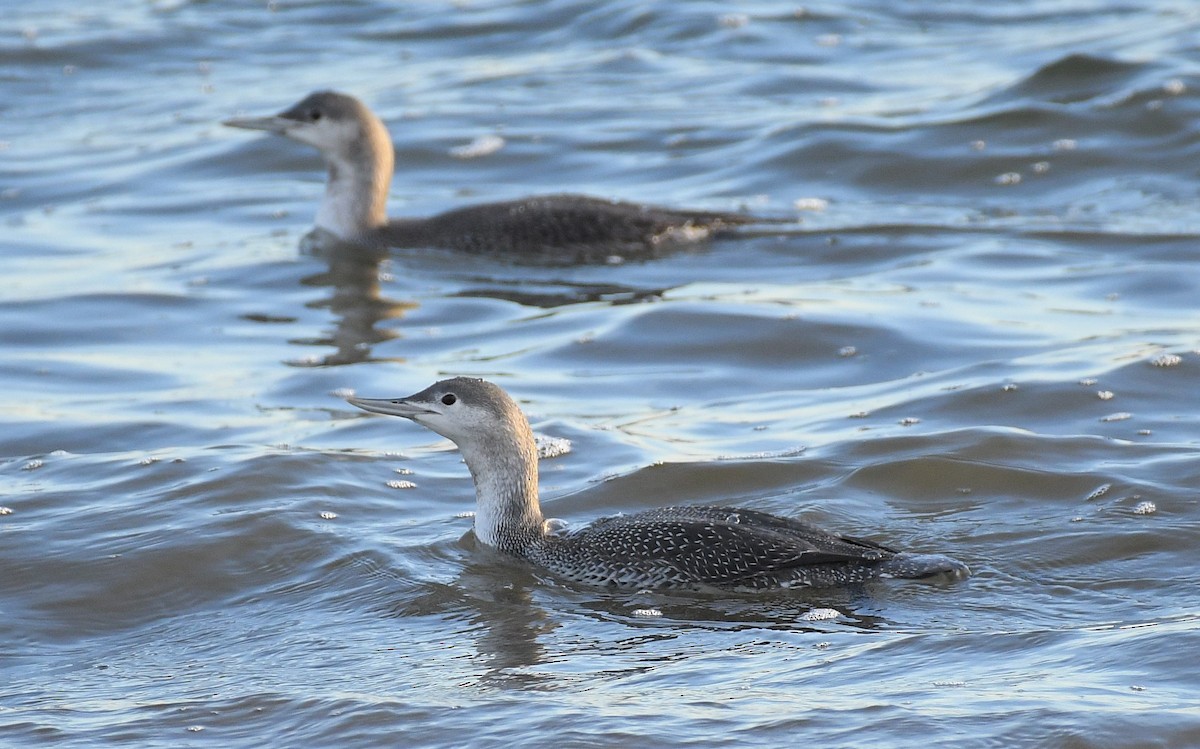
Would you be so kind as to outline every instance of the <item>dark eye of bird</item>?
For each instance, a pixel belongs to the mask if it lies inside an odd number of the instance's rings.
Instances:
[[[316,122],[320,120],[322,116],[321,110],[314,109],[309,111],[309,116],[311,121]]]
[[[441,402],[445,405],[450,406],[455,404],[457,400],[456,396],[451,393],[445,395],[441,398]]]

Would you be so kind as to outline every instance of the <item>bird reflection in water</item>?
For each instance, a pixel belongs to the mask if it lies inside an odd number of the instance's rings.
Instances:
[[[374,345],[399,337],[401,333],[391,328],[377,329],[380,322],[401,318],[407,311],[417,308],[418,303],[392,300],[382,297],[380,286],[381,264],[388,256],[387,249],[369,247],[335,240],[317,230],[303,238],[301,249],[311,256],[327,261],[327,269],[304,278],[301,282],[307,286],[332,288],[330,296],[305,304],[311,309],[327,309],[335,316],[334,325],[329,335],[313,338],[293,339],[291,343],[314,346],[333,346],[334,353],[290,362],[298,366],[333,366],[380,360],[372,354]],[[402,361],[399,357],[385,357],[381,360]]]

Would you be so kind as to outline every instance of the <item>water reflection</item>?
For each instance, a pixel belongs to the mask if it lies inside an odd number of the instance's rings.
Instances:
[[[316,234],[309,234],[302,243],[301,249],[327,262],[327,270],[308,276],[301,281],[305,286],[330,287],[333,293],[326,298],[310,302],[306,306],[312,309],[329,309],[335,317],[334,327],[328,336],[292,340],[296,345],[333,346],[335,351],[325,356],[290,362],[298,366],[336,366],[376,360],[372,355],[373,345],[399,337],[399,333],[392,329],[376,329],[381,321],[399,318],[419,305],[415,302],[401,302],[382,297],[380,289],[380,265],[388,256],[388,250],[333,241]],[[402,359],[385,358],[394,361]]]

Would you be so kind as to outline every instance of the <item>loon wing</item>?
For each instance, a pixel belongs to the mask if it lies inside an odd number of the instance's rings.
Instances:
[[[397,220],[385,230],[387,238],[397,246],[413,246],[424,244],[477,253],[544,252],[564,251],[569,254],[606,253],[652,249],[661,242],[688,241],[705,238],[709,231],[754,222],[754,217],[732,213],[677,210],[577,195],[550,195],[459,208],[422,220]]]
[[[575,542],[586,547],[590,554],[613,561],[653,561],[668,564],[689,576],[719,585],[802,567],[848,563],[871,564],[885,560],[895,554],[892,550],[871,542],[830,533],[812,525],[763,513],[739,509],[705,508],[662,508],[632,515],[604,518],[570,535]]]

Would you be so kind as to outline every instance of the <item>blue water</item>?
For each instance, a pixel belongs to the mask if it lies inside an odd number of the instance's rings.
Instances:
[[[1200,137],[1200,5],[1182,0],[800,4],[581,2],[121,2],[90,6],[51,0],[7,9],[0,21],[0,347],[0,746],[558,746],[1190,747],[1200,743],[1196,573],[1200,543],[1200,352]],[[538,433],[572,446],[540,466],[547,514],[572,520],[681,503],[732,503],[807,520],[904,549],[946,553],[968,562],[976,575],[960,584],[899,583],[748,597],[613,593],[572,587],[486,553],[470,537],[471,479],[451,444],[407,422],[357,413],[338,395],[405,396],[448,374],[488,376],[517,396]],[[391,213],[419,216],[469,204],[564,190],[690,208],[746,211],[794,222],[777,231],[750,231],[656,259],[553,267],[432,250],[400,250],[378,265],[329,260],[302,249],[325,179],[317,154],[295,143],[219,125],[233,115],[273,113],[321,87],[350,91],[380,113],[397,143]],[[490,136],[504,139],[499,151],[467,159],[455,151]]]

